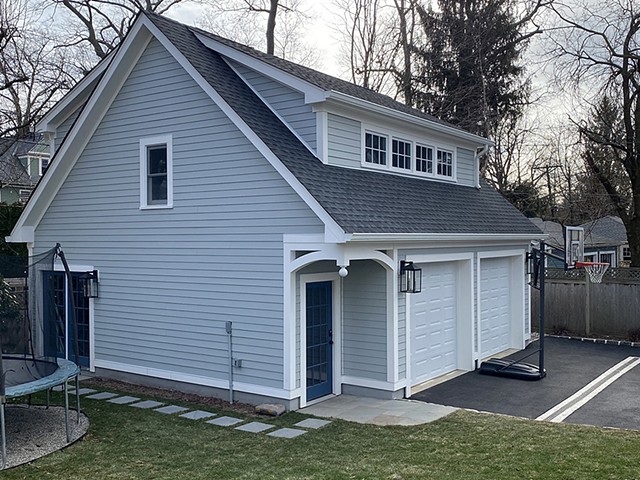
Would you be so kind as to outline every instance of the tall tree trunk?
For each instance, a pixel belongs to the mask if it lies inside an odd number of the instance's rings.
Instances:
[[[279,0],[270,0],[270,6],[268,16],[267,28],[266,32],[267,48],[267,53],[273,55],[274,55],[275,41],[275,36],[276,18]]]

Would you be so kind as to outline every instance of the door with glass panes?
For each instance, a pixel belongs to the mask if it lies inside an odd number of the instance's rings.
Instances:
[[[85,367],[89,367],[90,349],[90,327],[89,323],[90,315],[90,299],[84,296],[84,284],[83,273],[77,272],[72,272],[72,288],[70,292],[64,271],[44,271],[43,276],[43,296],[44,329],[45,339],[44,346],[46,355],[69,359]],[[77,335],[77,341],[74,341],[74,330]],[[73,305],[76,310],[71,310]]]

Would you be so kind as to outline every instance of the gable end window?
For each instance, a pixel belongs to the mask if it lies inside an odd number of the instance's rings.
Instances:
[[[140,140],[140,183],[141,189],[140,196],[141,208],[145,209],[162,208],[171,208],[173,199],[172,170],[172,139],[170,135],[155,137]]]
[[[368,132],[365,132],[365,162],[377,165],[387,165],[387,137]]]
[[[411,170],[411,143],[393,138],[392,143],[392,167],[397,168]]]

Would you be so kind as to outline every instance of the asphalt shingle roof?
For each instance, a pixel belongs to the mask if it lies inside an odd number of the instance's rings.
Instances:
[[[591,238],[592,243],[595,243],[603,245],[621,245],[627,242],[627,237],[626,228],[620,218],[615,216],[606,216],[580,225],[585,229],[585,235]],[[585,241],[589,240],[588,237]]]
[[[346,233],[457,233],[530,234],[535,237],[541,233],[533,224],[484,181],[481,189],[378,172],[325,165],[313,155],[233,71],[219,54],[205,47],[196,37],[190,27],[158,15],[148,13],[149,17],[204,78],[295,176]]]

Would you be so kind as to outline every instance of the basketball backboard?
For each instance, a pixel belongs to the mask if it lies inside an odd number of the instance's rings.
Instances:
[[[565,270],[573,269],[576,268],[576,262],[582,262],[584,259],[584,229],[581,227],[565,226],[564,229],[565,253]]]

